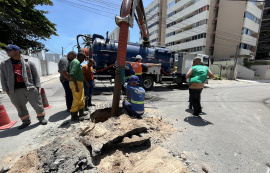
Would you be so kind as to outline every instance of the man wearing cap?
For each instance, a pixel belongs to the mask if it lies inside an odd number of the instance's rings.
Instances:
[[[84,119],[82,116],[86,116],[87,114],[88,113],[84,113],[85,102],[84,101],[85,96],[84,95],[84,88],[83,84],[84,78],[83,71],[81,65],[81,64],[85,59],[86,57],[84,53],[80,52],[77,55],[77,56],[78,57],[71,61],[69,69],[69,74],[71,79],[69,84],[73,95],[73,100],[72,105],[70,111],[71,116],[71,120],[75,121],[78,120],[80,121]],[[79,115],[78,117],[78,113],[79,111]]]
[[[193,108],[194,108],[194,112],[193,115],[199,117],[199,113],[202,113],[201,105],[200,101],[201,93],[204,87],[204,83],[207,78],[208,75],[210,79],[214,78],[214,76],[207,66],[203,66],[199,57],[195,57],[193,61],[193,66],[191,67],[186,75],[186,78],[190,78],[189,83],[189,91],[192,102]]]
[[[140,80],[139,85],[141,88],[142,86],[142,69],[148,67],[159,66],[161,65],[156,65],[152,64],[152,65],[141,63],[142,59],[141,55],[137,55],[136,58],[136,62],[135,62],[131,64],[135,72],[135,75],[138,76],[139,80]]]
[[[29,113],[27,109],[26,105],[28,101],[37,113],[37,118],[42,125],[46,125],[48,120],[44,119],[45,115],[44,109],[39,92],[40,84],[40,78],[34,63],[22,57],[20,48],[18,46],[9,44],[8,46],[2,47],[7,53],[10,58],[2,62],[0,66],[1,72],[1,82],[3,90],[8,94],[12,103],[16,108],[18,112],[18,116],[22,119],[23,124],[17,128],[22,129],[31,124]]]
[[[139,83],[139,78],[136,76],[134,75],[130,77],[127,86],[126,84],[126,88],[129,92],[131,97],[131,102],[129,102],[126,100],[123,101],[123,108],[127,111],[130,116],[134,116],[138,118],[142,118],[141,117],[144,113],[144,106],[145,94],[145,90],[141,87],[137,86],[138,81]]]

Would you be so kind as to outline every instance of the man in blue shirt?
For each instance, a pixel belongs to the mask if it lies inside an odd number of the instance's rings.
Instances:
[[[140,81],[138,77],[134,75],[130,77],[127,85],[126,88],[129,92],[131,97],[131,101],[129,102],[126,100],[123,101],[123,108],[127,111],[130,116],[133,116],[141,119],[141,117],[144,113],[144,105],[145,95],[145,91],[142,87],[136,86],[139,84],[136,84]]]

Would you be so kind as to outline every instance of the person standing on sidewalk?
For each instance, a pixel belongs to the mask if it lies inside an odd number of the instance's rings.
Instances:
[[[204,83],[206,80],[208,75],[210,79],[214,78],[214,76],[207,66],[203,66],[201,63],[201,59],[199,57],[195,57],[193,61],[193,66],[191,67],[186,75],[186,78],[190,78],[189,85],[189,91],[192,102],[193,108],[194,108],[194,112],[193,115],[199,117],[199,113],[202,113],[201,105],[200,101],[201,95],[201,93],[204,87]]]
[[[86,98],[85,99],[85,110],[88,110],[87,106],[96,106],[90,101],[92,100],[92,96],[93,88],[95,85],[94,77],[93,66],[95,63],[96,62],[92,59],[89,59],[87,64],[86,64],[82,67],[84,78],[84,93]]]
[[[70,111],[73,99],[72,93],[70,88],[69,85],[70,76],[69,73],[69,66],[71,61],[76,58],[76,52],[72,51],[67,54],[67,59],[66,57],[62,57],[59,62],[58,65],[58,70],[60,74],[60,82],[62,83],[63,89],[64,87],[66,98],[65,96],[66,101],[67,111],[68,112]]]
[[[79,52],[77,55],[77,56],[78,57],[71,61],[70,65],[69,70],[70,77],[71,79],[69,84],[73,95],[73,100],[72,105],[70,111],[72,121],[73,120],[78,120],[80,121],[84,119],[82,116],[86,116],[87,114],[88,113],[84,113],[85,102],[84,101],[85,96],[84,95],[84,89],[83,85],[84,77],[83,72],[81,67],[81,63],[85,60],[86,56],[84,53]],[[79,115],[78,117],[78,113],[79,111]]]
[[[21,55],[21,51],[19,47],[15,45],[9,44],[8,46],[2,47],[7,53],[10,58],[2,62],[0,66],[1,72],[1,83],[3,91],[5,91],[10,98],[11,102],[16,108],[18,112],[18,115],[22,121],[22,125],[19,126],[18,129],[23,129],[31,124],[29,113],[27,109],[26,105],[28,101],[37,113],[37,118],[40,124],[45,125],[47,124],[47,120],[45,118],[45,114],[44,109],[41,98],[39,93],[40,83],[40,78],[37,71],[35,64],[27,59],[23,58]]]

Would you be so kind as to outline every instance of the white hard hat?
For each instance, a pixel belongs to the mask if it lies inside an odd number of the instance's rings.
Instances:
[[[141,55],[137,55],[136,58],[137,59],[142,59]]]

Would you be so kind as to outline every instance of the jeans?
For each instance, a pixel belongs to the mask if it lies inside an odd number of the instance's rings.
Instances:
[[[69,85],[69,81],[61,81],[62,84],[65,91],[66,97],[66,103],[67,109],[71,109],[71,107],[73,99],[72,92]]]
[[[89,89],[85,83],[84,84],[84,92],[86,99],[87,100],[91,100],[93,89],[93,85],[94,81],[92,80],[90,81],[88,81],[89,87]]]
[[[190,98],[191,96],[192,103],[194,110],[194,115],[200,115],[198,114],[202,112],[201,108],[200,97],[200,96],[203,89],[204,88],[198,89],[193,89],[189,88]]]

